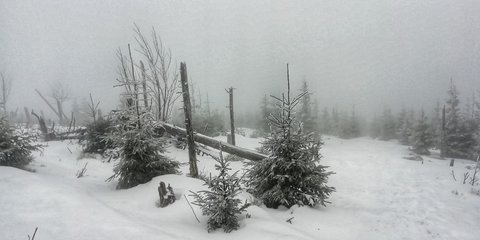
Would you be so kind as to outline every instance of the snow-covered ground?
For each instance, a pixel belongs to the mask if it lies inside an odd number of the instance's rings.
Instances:
[[[325,144],[321,152],[324,156],[321,162],[337,173],[330,177],[329,184],[337,189],[330,199],[332,203],[326,207],[311,208],[307,207],[286,209],[268,209],[262,206],[253,206],[248,209],[250,218],[241,217],[241,229],[228,234],[221,230],[211,233],[206,232],[206,216],[202,216],[199,207],[193,206],[202,223],[197,222],[184,197],[189,195],[189,190],[196,191],[204,188],[202,181],[178,175],[157,176],[151,182],[126,190],[115,190],[116,182],[104,182],[112,173],[113,164],[90,158],[76,159],[80,154],[79,146],[70,142],[49,142],[43,153],[35,153],[35,160],[31,165],[35,173],[8,167],[0,167],[0,240],[27,239],[38,225],[36,240],[75,239],[143,239],[246,239],[254,237],[258,239],[423,239],[480,239],[480,197],[472,192],[472,186],[462,184],[463,175],[473,163],[469,161],[456,160],[454,168],[448,167],[448,161],[426,158],[424,163],[403,159],[408,153],[406,147],[393,142],[384,142],[363,138],[351,140],[344,140],[332,137],[324,137]],[[172,205],[164,208],[156,208],[158,197],[157,187],[160,180],[172,184],[178,200]],[[206,174],[213,170],[214,161],[206,156],[199,158],[199,170]],[[188,162],[187,151],[169,147],[168,155],[181,162]],[[252,149],[258,146],[258,140],[237,136],[237,145]],[[75,174],[88,161],[86,177],[76,178]],[[235,162],[231,165],[236,169],[242,169],[242,162]],[[188,165],[181,168],[184,174],[188,172]],[[241,198],[251,200],[246,192]],[[457,182],[452,177],[451,170],[456,174]],[[293,217],[291,225],[285,221]]]

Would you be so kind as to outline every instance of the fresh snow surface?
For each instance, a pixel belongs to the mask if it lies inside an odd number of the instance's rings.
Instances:
[[[241,216],[241,229],[227,234],[220,229],[212,233],[206,231],[207,216],[202,216],[199,207],[192,205],[201,222],[197,222],[184,196],[192,200],[188,192],[205,189],[201,180],[194,179],[184,176],[188,171],[188,165],[182,166],[183,175],[167,175],[154,178],[151,182],[126,190],[115,190],[116,182],[104,182],[112,173],[113,163],[106,163],[98,159],[89,158],[77,159],[80,154],[80,147],[70,142],[49,142],[43,153],[36,153],[34,162],[29,167],[36,169],[35,173],[8,167],[0,167],[0,240],[26,239],[38,227],[36,240],[122,239],[210,239],[305,239],[363,239],[367,240],[380,239],[480,239],[480,197],[472,192],[479,190],[462,183],[463,175],[473,163],[469,161],[457,160],[453,168],[449,167],[449,161],[425,157],[424,163],[402,159],[409,153],[406,147],[393,142],[385,142],[364,138],[344,140],[333,137],[324,137],[325,144],[321,151],[324,157],[321,161],[337,174],[330,176],[329,185],[337,188],[329,200],[333,203],[323,207],[293,207],[289,209],[268,209],[263,206],[248,207],[249,218]],[[178,199],[173,205],[164,208],[157,208],[158,195],[157,187],[161,180],[171,184]],[[213,159],[199,156],[199,169],[204,175],[215,174]],[[237,144],[251,150],[259,145],[258,140],[237,135]],[[184,163],[188,162],[187,151],[169,147],[169,156]],[[86,177],[76,178],[75,174],[88,161]],[[241,171],[242,162],[233,162],[232,169]],[[245,193],[240,198],[251,201],[252,197]],[[291,225],[285,221],[293,217]],[[452,169],[458,181],[453,180]]]

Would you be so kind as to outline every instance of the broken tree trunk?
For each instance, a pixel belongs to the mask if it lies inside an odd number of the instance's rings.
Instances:
[[[49,133],[44,118],[39,116],[34,112],[32,110],[31,114],[37,118],[39,123],[41,133],[42,133],[44,140],[45,141],[49,141],[55,138],[55,136],[53,133]]]
[[[251,150],[232,145],[215,139],[207,136],[196,133],[194,136],[194,141],[200,143],[218,150],[220,149],[224,152],[235,155],[242,158],[254,161],[258,161],[262,160],[268,156]],[[187,136],[186,130],[176,126],[170,125],[172,124],[162,123],[163,127],[167,133],[177,136],[183,137]]]
[[[236,145],[235,142],[235,133],[234,116],[233,99],[233,87],[230,87],[227,91],[229,95],[229,106],[230,118],[231,136],[231,143],[232,145]]]
[[[188,79],[187,72],[186,63],[182,62],[180,65],[180,73],[184,106],[185,119],[186,133],[187,142],[189,155],[190,169],[190,177],[198,177],[198,170],[196,157],[194,137],[192,122],[191,104],[190,99],[188,85]]]
[[[35,90],[38,94],[45,102],[50,108],[58,117],[60,119],[66,119],[64,120],[68,121],[68,119],[66,115],[65,115],[61,109],[61,103],[59,106],[59,110],[60,110],[62,111],[61,113],[54,108],[47,99],[43,96],[39,90],[35,89]],[[42,117],[44,118],[42,112]]]
[[[446,145],[445,126],[446,128],[445,110],[445,106],[444,104],[442,111],[441,135],[440,146],[440,158],[443,160],[446,154],[445,149]]]
[[[159,206],[163,208],[175,202],[176,199],[172,188],[169,183],[168,187],[166,187],[166,185],[162,180],[158,188],[159,196],[160,200],[159,201]]]

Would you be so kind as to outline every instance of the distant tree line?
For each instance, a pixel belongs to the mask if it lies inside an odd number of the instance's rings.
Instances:
[[[306,131],[324,135],[331,135],[346,139],[367,136],[386,141],[395,139],[404,145],[411,146],[412,151],[421,154],[430,154],[430,149],[441,149],[443,140],[445,157],[476,159],[480,151],[480,90],[473,94],[467,101],[461,109],[458,90],[452,81],[447,92],[447,97],[443,104],[437,102],[436,107],[430,111],[423,109],[416,111],[412,109],[402,108],[396,115],[389,107],[385,107],[380,115],[374,114],[369,122],[355,111],[354,105],[349,111],[340,110],[336,107],[329,108],[325,107],[320,112],[318,101],[311,101],[312,95],[308,95],[303,98],[296,114],[299,121]],[[275,113],[275,107],[266,95],[261,99],[256,128],[259,135],[266,135],[271,132],[267,117]],[[308,83],[304,79],[301,92],[308,92]],[[442,118],[442,111],[445,111],[444,125]]]

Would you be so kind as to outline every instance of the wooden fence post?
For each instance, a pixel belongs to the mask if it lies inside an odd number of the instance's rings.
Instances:
[[[196,157],[194,137],[194,131],[193,133],[191,106],[189,93],[187,72],[186,63],[182,62],[180,64],[180,70],[182,90],[183,100],[184,104],[185,122],[187,137],[187,142],[189,155],[190,171],[190,176],[195,178],[198,177],[198,170]]]
[[[234,116],[233,98],[233,89],[231,86],[227,91],[227,92],[229,95],[229,106],[230,118],[231,136],[231,143],[232,145],[236,145],[235,142],[235,133]]]

